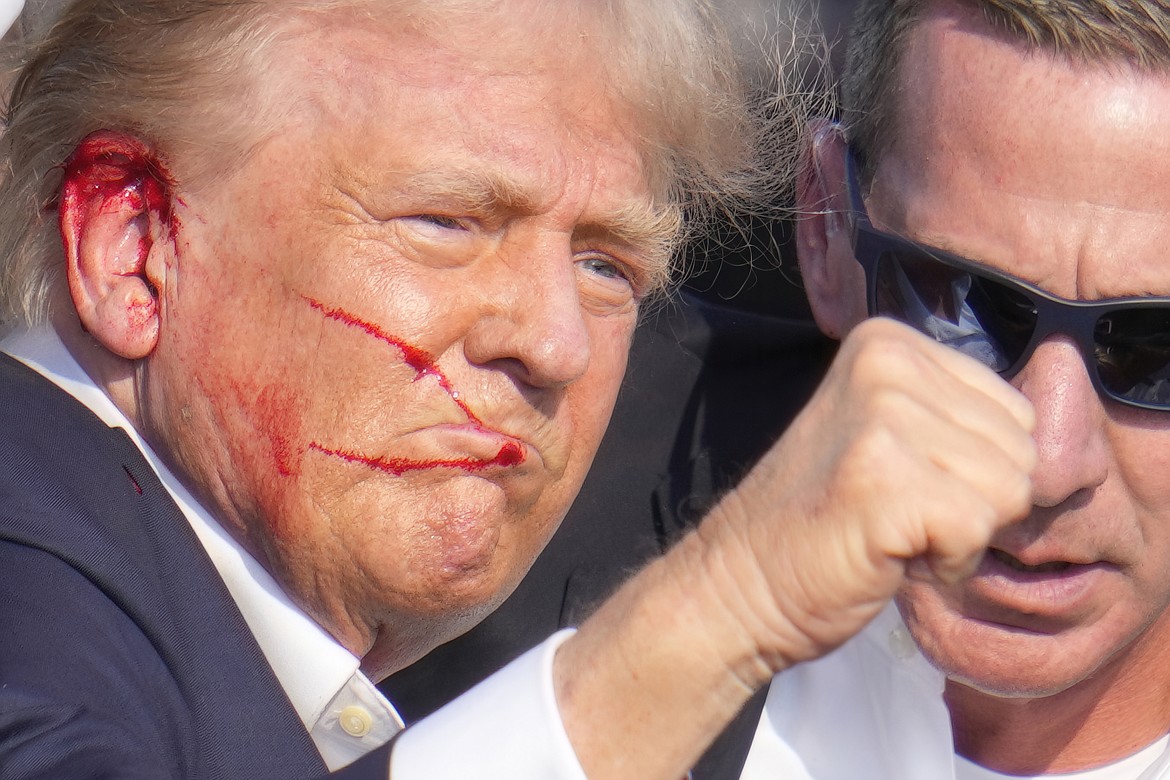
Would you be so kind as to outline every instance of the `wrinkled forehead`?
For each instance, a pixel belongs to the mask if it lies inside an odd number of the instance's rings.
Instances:
[[[397,190],[424,193],[435,199],[453,195],[473,211],[500,210],[518,214],[552,213],[572,230],[586,224],[646,250],[665,273],[678,222],[663,193],[654,191],[636,120],[590,40],[593,28],[567,5],[541,4],[543,11],[529,16],[511,14],[457,15],[438,28],[421,16],[404,25],[354,7],[307,14],[288,23],[273,43],[257,85],[276,118],[269,136],[297,137],[307,150],[301,175],[320,175],[337,187],[378,203]]]
[[[356,121],[355,107],[364,104],[383,121],[394,121],[377,99],[396,100],[395,90],[419,100],[463,95],[465,107],[475,103],[482,112],[483,96],[497,95],[499,105],[514,103],[522,96],[573,119],[574,130],[582,139],[592,134],[608,144],[619,136],[648,150],[659,140],[652,113],[639,109],[647,102],[635,94],[641,87],[615,63],[624,59],[598,3],[569,1],[554,3],[518,0],[490,3],[461,0],[426,3],[400,0],[389,2],[332,3],[306,10],[287,21],[271,47],[267,64],[257,76],[270,100],[286,103],[283,114],[317,111],[334,117],[346,112]],[[654,180],[669,179],[669,173],[644,170]],[[464,112],[458,103],[451,103],[453,116]]]
[[[523,154],[525,144],[561,147],[568,167],[574,157],[605,147],[641,177],[656,207],[668,204],[674,183],[672,170],[659,170],[661,139],[646,101],[630,94],[639,88],[623,76],[594,3],[548,3],[508,0],[498,3],[456,3],[457,12],[440,18],[434,6],[408,15],[377,2],[312,10],[290,20],[274,41],[265,66],[257,75],[258,89],[272,104],[277,126],[320,120],[323,135],[342,125],[373,127],[398,120],[410,108],[429,105],[447,114],[452,133],[465,133],[464,140],[508,139]],[[554,124],[562,135],[549,136]],[[532,118],[548,119],[538,126]]]

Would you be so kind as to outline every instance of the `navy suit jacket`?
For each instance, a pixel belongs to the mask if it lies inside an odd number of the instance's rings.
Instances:
[[[327,775],[327,769],[202,546],[136,446],[124,432],[108,427],[80,403],[22,364],[0,354],[0,775],[7,780],[34,778],[301,778]],[[347,778],[387,777],[388,746],[339,773]]]

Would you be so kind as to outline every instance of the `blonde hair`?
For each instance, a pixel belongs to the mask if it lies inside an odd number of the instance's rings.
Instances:
[[[1031,50],[1041,50],[1071,61],[1090,63],[1123,63],[1146,71],[1165,70],[1170,66],[1170,4],[1161,0],[957,0],[963,5],[979,10],[992,29]],[[907,36],[934,0],[860,0],[856,9],[842,85],[843,120],[866,170],[888,149],[897,130],[902,61]]]
[[[0,148],[4,168],[0,191],[0,323],[42,323],[61,273],[62,257],[55,212],[62,164],[85,135],[100,129],[126,132],[144,140],[180,183],[212,183],[244,159],[274,116],[248,76],[261,71],[267,55],[292,16],[353,7],[437,36],[459,15],[489,12],[501,4],[483,0],[80,0],[71,6],[26,55],[15,83]],[[651,180],[663,194],[661,208],[666,225],[701,222],[703,216],[768,199],[768,190],[789,178],[797,144],[795,135],[776,131],[754,106],[727,32],[708,0],[577,0],[593,27],[582,32],[595,37],[615,93],[632,110]],[[240,119],[233,106],[256,106],[260,119]],[[543,0],[552,9],[569,0]]]

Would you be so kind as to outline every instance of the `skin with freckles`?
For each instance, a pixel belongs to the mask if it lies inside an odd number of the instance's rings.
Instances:
[[[474,29],[452,28],[441,42],[344,15],[294,23],[259,84],[285,106],[286,121],[259,142],[245,164],[216,186],[190,190],[175,182],[175,242],[155,242],[139,270],[157,290],[157,340],[132,372],[75,352],[93,375],[111,377],[110,394],[189,485],[299,603],[379,678],[469,627],[510,591],[555,528],[580,486],[613,407],[645,282],[661,271],[656,242],[629,239],[639,231],[623,215],[655,209],[626,113],[606,97],[605,80],[580,37],[557,28],[572,21],[529,13],[531,28],[510,10]],[[167,220],[160,208],[124,221],[145,233]],[[91,234],[105,223],[69,210]]]
[[[1069,772],[1127,756],[1170,731],[1170,511],[1170,415],[1121,407],[1096,396],[1081,358],[1072,342],[1057,335],[1041,345],[1013,383],[1034,406],[1039,464],[1033,474],[1032,513],[997,533],[975,576],[951,584],[911,577],[897,598],[908,627],[927,656],[950,677],[947,694],[959,751],[981,763],[1013,774]],[[904,96],[894,147],[877,161],[866,203],[876,226],[1013,274],[1059,296],[1088,300],[1129,295],[1170,295],[1170,269],[1164,257],[1170,238],[1170,76],[1116,67],[1077,65],[1043,54],[1031,55],[992,34],[968,12],[941,2],[911,34],[903,67]],[[839,232],[821,258],[838,286],[810,292],[818,320],[828,332],[845,333],[864,316],[864,277],[849,253],[847,231]],[[817,146],[826,194],[842,203],[843,140],[828,132]]]

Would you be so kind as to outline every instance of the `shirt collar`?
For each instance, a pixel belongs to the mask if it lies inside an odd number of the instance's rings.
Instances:
[[[268,572],[230,535],[190,493],[138,433],[125,416],[87,374],[51,328],[44,327],[10,333],[0,340],[0,350],[33,369],[87,407],[108,426],[125,430],[144,455],[192,527],[226,585],[290,701],[308,730],[313,728],[329,704],[355,676],[361,676],[358,660],[301,610],[288,597]]]

